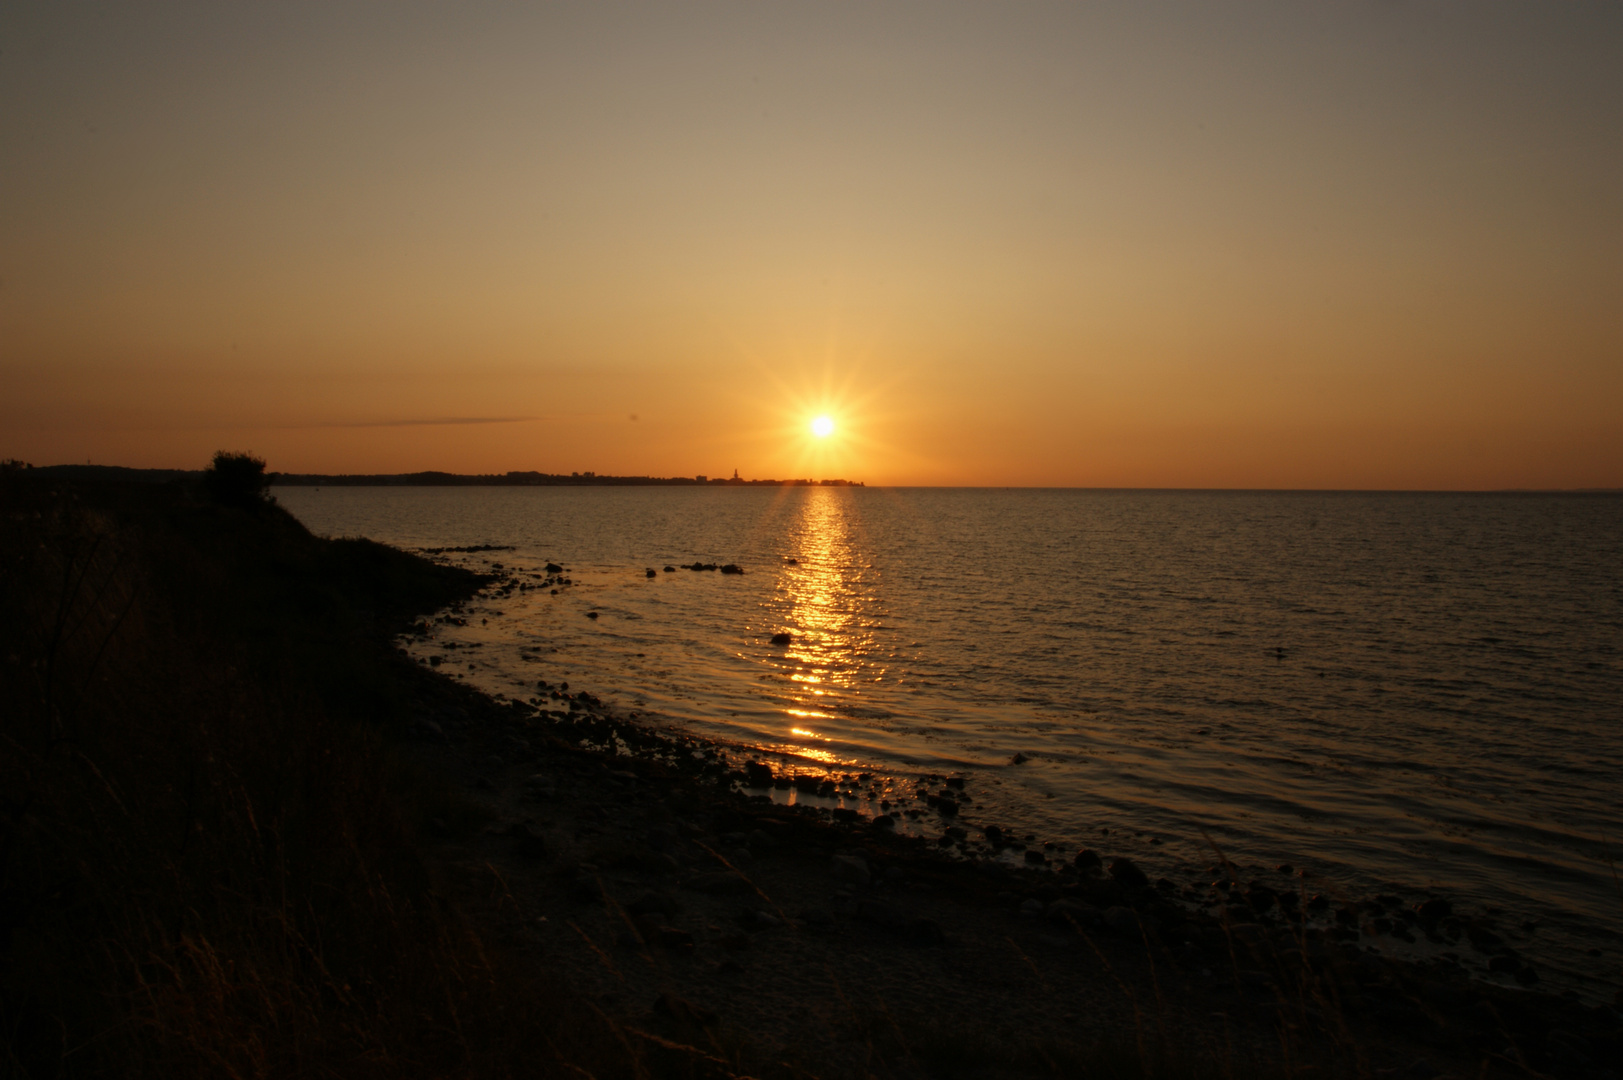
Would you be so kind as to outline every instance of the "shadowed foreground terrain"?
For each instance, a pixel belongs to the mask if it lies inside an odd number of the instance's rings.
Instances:
[[[626,1069],[558,1039],[586,1033],[548,988],[510,977],[434,891],[415,836],[422,818],[456,816],[455,795],[393,750],[414,674],[387,645],[392,628],[476,589],[474,575],[439,567],[366,541],[318,541],[274,505],[237,509],[210,504],[186,486],[58,486],[2,475],[0,740],[0,1073],[11,1076],[506,1075],[531,1072],[562,1054],[612,1074]]]
[[[968,868],[859,820],[826,820],[735,791],[743,759],[679,734],[649,732],[609,714],[587,693],[500,704],[412,664],[392,644],[417,616],[454,606],[492,582],[366,541],[315,539],[274,504],[218,505],[196,485],[70,484],[9,471],[0,480],[0,1076],[1071,1076],[1331,1076],[1400,1078],[1551,1074],[1604,1080],[1619,1049],[1618,1014],[1385,964],[1350,947],[1299,932],[1278,911],[1239,926],[1185,913],[1127,870],[1072,876]]]

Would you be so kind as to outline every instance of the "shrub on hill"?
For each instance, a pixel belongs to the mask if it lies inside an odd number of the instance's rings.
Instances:
[[[268,489],[274,474],[266,474],[266,461],[247,453],[220,450],[214,455],[211,465],[203,474],[204,490],[212,501],[228,506],[249,507],[269,502]]]

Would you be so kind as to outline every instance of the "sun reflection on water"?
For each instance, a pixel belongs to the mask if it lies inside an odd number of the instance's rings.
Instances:
[[[770,660],[787,682],[785,742],[775,749],[821,762],[839,763],[837,757],[814,743],[829,742],[831,737],[796,725],[807,719],[833,720],[859,698],[862,672],[872,645],[872,634],[864,615],[875,573],[861,548],[857,503],[846,490],[814,488],[806,490],[792,534],[792,544],[767,605],[774,632],[788,630],[792,644]]]

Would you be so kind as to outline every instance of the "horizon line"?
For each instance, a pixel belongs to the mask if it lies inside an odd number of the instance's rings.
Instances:
[[[348,481],[333,486],[370,487],[488,486],[492,487],[651,486],[693,487],[828,486],[891,489],[1026,490],[1121,492],[1210,493],[1390,494],[1542,494],[1601,495],[1623,494],[1623,486],[1450,488],[1299,487],[1233,486],[976,483],[914,483],[874,484],[841,478],[736,479],[698,474],[663,477],[650,474],[549,473],[534,469],[484,473],[457,473],[444,470],[426,469],[397,473],[331,473],[278,471],[270,473],[272,486],[320,486],[296,481],[310,479]],[[201,475],[205,469],[121,466],[87,462],[46,465],[19,464],[27,471],[103,470],[139,474],[164,474],[171,477]],[[399,480],[432,475],[474,482],[455,484],[370,484],[361,480]],[[527,476],[555,478],[565,483],[540,484],[475,482]]]

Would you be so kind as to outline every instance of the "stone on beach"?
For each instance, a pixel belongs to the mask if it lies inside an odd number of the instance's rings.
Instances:
[[[941,944],[946,938],[940,927],[934,920],[915,916],[891,904],[871,899],[863,899],[856,902],[852,915],[857,919],[891,932],[914,944],[926,945]]]
[[[1148,889],[1150,885],[1147,875],[1128,858],[1121,857],[1112,861],[1109,868],[1110,875],[1120,884],[1124,887],[1131,890],[1141,890]]]
[[[696,874],[685,883],[684,887],[693,891],[719,895],[737,893],[745,893],[754,891],[754,887],[746,878],[734,871],[713,871]]]
[[[720,1018],[714,1011],[695,1004],[668,992],[663,992],[657,998],[653,1009],[655,1013],[679,1022],[703,1028],[714,1026]]]
[[[1260,913],[1265,912],[1274,907],[1278,900],[1278,894],[1272,889],[1259,883],[1253,883],[1244,895],[1246,902],[1256,911]]]
[[[604,891],[601,883],[595,875],[582,871],[575,876],[569,887],[569,896],[578,903],[598,904],[604,901]]]
[[[1103,911],[1103,921],[1114,932],[1127,936],[1138,936],[1147,927],[1139,915],[1131,909],[1123,906],[1115,906]]]
[[[544,836],[527,823],[519,822],[509,827],[507,834],[514,842],[514,850],[527,858],[536,859],[545,858],[550,852]]]
[[[692,933],[673,927],[662,925],[654,928],[652,936],[645,933],[644,938],[650,944],[674,951],[691,951],[696,947]]]
[[[870,884],[871,876],[869,868],[865,860],[855,855],[836,855],[831,859],[830,870],[835,880],[865,887]]]
[[[770,912],[756,908],[746,908],[740,913],[739,922],[746,930],[761,931],[781,928],[784,924],[782,919]]]
[[[1435,923],[1450,916],[1452,912],[1452,905],[1448,900],[1437,898],[1432,898],[1416,906],[1415,911],[1422,923]]]
[[[662,892],[648,892],[627,906],[627,911],[634,916],[655,914],[668,918],[674,917],[681,908],[673,896]]]
[[[1044,911],[1045,917],[1050,921],[1078,929],[1097,929],[1104,924],[1103,914],[1095,907],[1073,899],[1062,898],[1049,903]]]

